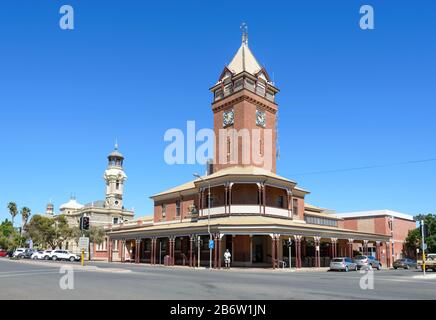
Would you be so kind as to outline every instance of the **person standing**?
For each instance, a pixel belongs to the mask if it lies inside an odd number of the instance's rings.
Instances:
[[[224,254],[225,266],[228,270],[230,268],[231,260],[231,254],[228,248]]]

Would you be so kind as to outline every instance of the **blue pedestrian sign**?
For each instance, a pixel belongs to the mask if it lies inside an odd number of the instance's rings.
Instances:
[[[209,240],[209,249],[214,249],[214,240]]]

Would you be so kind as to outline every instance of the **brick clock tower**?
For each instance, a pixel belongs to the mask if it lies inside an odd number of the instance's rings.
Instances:
[[[242,43],[236,54],[228,66],[224,68],[217,83],[210,89],[213,94],[212,110],[214,114],[214,129],[216,138],[214,163],[213,172],[232,166],[251,166],[260,167],[276,173],[276,131],[278,106],[275,102],[275,96],[279,91],[272,82],[267,72],[257,61],[248,46],[247,26],[243,25]]]

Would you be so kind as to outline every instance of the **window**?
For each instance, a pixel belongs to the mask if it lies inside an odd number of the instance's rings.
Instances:
[[[180,200],[177,200],[176,203],[176,216],[180,216],[181,209],[180,204]]]
[[[97,245],[97,249],[95,250],[100,251],[105,251],[107,248],[107,243],[105,239],[103,242]]]
[[[298,215],[298,199],[293,199],[293,215]]]
[[[182,239],[180,238],[176,238],[175,243],[175,250],[180,251],[182,248]]]
[[[230,137],[227,137],[227,162],[231,161],[230,160],[231,150],[231,142]]]
[[[278,196],[277,199],[277,207],[282,208],[284,207],[284,197],[282,196]]]
[[[265,85],[259,82],[258,81],[256,88],[256,93],[262,96],[266,95],[265,94]]]
[[[118,179],[116,182],[116,190],[119,190],[120,186],[120,183]]]
[[[151,241],[147,240],[148,241],[144,241],[144,251],[151,251]]]
[[[327,218],[310,216],[305,216],[305,221],[310,224],[322,225],[334,227],[337,227],[337,222],[336,220]]]
[[[119,222],[119,218],[118,217],[114,217],[113,220],[113,224],[118,224]]]
[[[166,216],[166,204],[162,204],[161,206],[162,214],[162,218],[165,218]]]

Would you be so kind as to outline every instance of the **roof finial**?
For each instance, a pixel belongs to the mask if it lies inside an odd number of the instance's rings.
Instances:
[[[248,27],[246,23],[244,22],[243,22],[240,27],[242,32],[242,44],[248,45]]]
[[[115,150],[118,150],[119,146],[117,137],[115,140]]]

